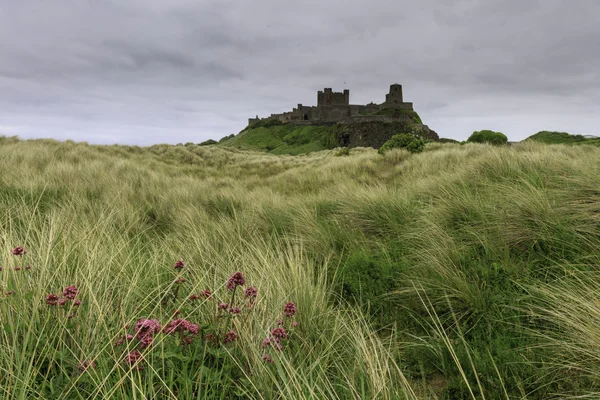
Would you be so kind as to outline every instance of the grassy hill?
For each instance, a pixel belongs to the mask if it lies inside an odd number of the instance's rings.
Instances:
[[[222,142],[223,146],[234,147],[242,149],[267,151],[273,154],[290,154],[294,155],[319,151],[333,148],[338,146],[335,140],[335,134],[338,128],[334,125],[328,126],[297,126],[289,124],[285,125],[277,124],[278,125],[256,126],[252,126],[248,127],[234,137]]]
[[[573,135],[565,132],[547,131],[541,131],[525,139],[548,144],[590,144],[600,146],[600,138],[587,138],[582,135]]]
[[[543,399],[573,396],[600,397],[600,301],[600,149],[592,146],[545,145],[531,141],[502,147],[430,143],[420,155],[394,150],[382,156],[372,149],[352,149],[348,157],[336,157],[333,150],[297,156],[275,155],[217,146],[93,146],[82,143],[0,138],[0,372],[0,398],[174,398],[178,398],[337,399],[497,399],[514,398]],[[246,284],[231,291],[239,279],[230,280],[236,271],[243,272]],[[153,330],[154,324],[179,328],[170,334]],[[293,301],[298,312],[286,318],[283,307]],[[246,287],[257,287],[258,297],[245,296]]]
[[[284,124],[276,120],[261,120],[249,125],[236,136],[222,139],[219,144],[223,146],[249,150],[265,151],[274,154],[289,154],[293,155],[304,154],[340,147],[338,135],[341,128],[335,125],[317,126],[299,126],[292,124]],[[421,124],[421,120],[418,114],[414,111],[395,109],[383,109],[370,115],[394,117],[408,117],[403,120],[410,124],[414,123]]]

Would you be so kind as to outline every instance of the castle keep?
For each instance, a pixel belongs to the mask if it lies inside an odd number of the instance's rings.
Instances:
[[[317,96],[317,106],[304,106],[300,103],[291,111],[278,114],[272,114],[268,117],[264,118],[249,118],[249,124],[264,119],[277,119],[284,123],[295,121],[334,122],[356,116],[370,114],[382,109],[394,108],[410,110],[413,111],[413,104],[403,101],[402,86],[399,84],[391,84],[389,93],[386,96],[385,102],[380,104],[371,103],[364,105],[356,105],[350,104],[350,93],[347,88],[342,92],[333,92],[331,88],[326,88],[322,91],[318,91]]]

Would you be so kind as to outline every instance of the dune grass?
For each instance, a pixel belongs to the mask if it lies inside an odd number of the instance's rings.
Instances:
[[[274,399],[351,398],[540,399],[600,395],[595,319],[600,313],[597,294],[600,290],[600,149],[589,146],[550,146],[532,142],[503,147],[483,145],[428,144],[420,155],[396,149],[381,156],[371,149],[352,149],[348,157],[335,157],[335,150],[297,156],[279,156],[214,146],[92,146],[82,143],[4,138],[0,140],[0,309],[3,331],[0,337],[0,398],[253,398]],[[164,326],[172,320],[174,311],[201,328],[192,345],[180,346],[177,336],[158,334],[140,362],[130,367],[124,360],[134,344],[113,346],[141,318],[156,319]],[[217,309],[218,302],[231,302],[231,292],[225,286],[229,275],[241,270],[248,286],[257,286],[258,296],[250,309],[239,288],[235,302],[244,310],[235,317]],[[44,298],[50,293],[60,293],[69,285],[77,285],[81,305],[48,306]],[[281,352],[260,345],[281,318],[289,335]],[[282,317],[283,306],[293,300],[298,310],[293,318]],[[188,296],[208,288],[213,296],[190,302]],[[82,374],[75,365],[84,360],[96,363]],[[222,343],[226,330],[239,335],[234,342]],[[10,254],[17,245],[29,251],[21,257]],[[172,264],[183,258],[186,267],[177,271]],[[265,352],[275,360],[272,364],[263,360]]]

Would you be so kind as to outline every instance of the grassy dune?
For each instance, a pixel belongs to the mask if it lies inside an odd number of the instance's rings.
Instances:
[[[590,146],[551,146],[532,142],[503,147],[479,145],[430,144],[421,155],[392,150],[382,157],[371,149],[353,149],[348,157],[335,157],[336,150],[297,156],[280,156],[212,146],[153,146],[147,148],[0,139],[0,299],[0,398],[256,398],[261,399],[366,398],[397,399],[430,398],[543,399],[573,396],[600,397],[600,335],[597,322],[600,312],[600,149]],[[114,343],[142,318],[155,319],[163,326],[175,318],[184,318],[200,328],[191,345],[180,345],[181,336],[156,333],[153,344],[140,352],[144,358],[129,366],[126,356],[139,347],[135,339],[116,347]],[[71,285],[78,287],[81,305],[48,306],[45,297]],[[281,351],[260,345],[281,318],[288,335]],[[225,283],[235,271],[243,272],[247,284],[230,292]],[[218,309],[218,302],[233,302],[242,309],[237,316]],[[244,298],[243,289],[251,285],[259,289],[255,302]],[[283,306],[291,301],[298,307],[294,317],[283,317]],[[212,292],[211,298],[188,299],[206,288]],[[19,257],[10,252],[19,245],[29,252]],[[237,333],[235,341],[223,343],[228,331]],[[83,373],[76,365],[83,360],[91,364]],[[186,267],[173,268],[183,258]],[[266,353],[274,363],[262,360]]]

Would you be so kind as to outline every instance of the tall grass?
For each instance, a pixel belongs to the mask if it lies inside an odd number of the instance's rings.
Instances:
[[[176,398],[357,398],[540,398],[593,395],[598,393],[594,298],[599,282],[595,272],[600,262],[600,149],[523,143],[507,147],[447,144],[427,147],[422,155],[394,151],[382,156],[369,149],[353,149],[348,157],[335,157],[335,150],[293,157],[268,155],[212,146],[92,146],[82,143],[2,138],[0,142],[0,294],[0,316],[3,328],[0,338],[0,387],[5,398]],[[162,337],[148,353],[144,371],[133,370],[122,361],[125,349],[112,347],[126,326],[142,318],[156,318],[166,324],[177,306],[183,317],[212,330],[216,304],[205,301],[191,304],[182,296],[165,308],[160,301],[173,290],[173,263],[182,257],[187,262],[181,292],[187,294],[210,288],[220,300],[228,300],[224,285],[230,273],[241,271],[260,292],[254,309],[231,323],[240,336],[234,344],[215,348],[203,345],[181,349],[170,337]],[[286,301],[296,302],[298,326],[273,364],[264,363],[261,341],[276,324]],[[68,320],[43,302],[46,295],[76,283],[83,303],[75,318]],[[74,366],[81,359],[95,360],[98,365],[82,374]],[[9,252],[20,244],[30,251],[22,260]],[[31,270],[14,271],[15,264],[31,263]]]

